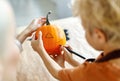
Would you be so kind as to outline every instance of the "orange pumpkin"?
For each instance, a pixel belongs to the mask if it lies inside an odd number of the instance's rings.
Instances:
[[[60,45],[65,45],[66,43],[66,38],[63,30],[60,28],[56,26],[52,25],[45,25],[47,26],[43,26],[38,29],[37,30],[35,35],[36,37],[36,39],[38,39],[39,33],[40,30],[42,32],[42,36],[43,42],[45,48],[48,53],[49,54],[55,56],[53,55],[60,54]]]
[[[47,23],[48,21],[45,23],[47,24],[37,29],[35,36],[36,36],[36,39],[38,39],[39,33],[40,30],[42,33],[42,37],[44,46],[49,55],[53,55],[53,56],[61,54],[60,53],[60,47],[61,45],[65,45],[66,43],[66,37],[64,32],[63,29],[54,25],[50,25],[50,23]]]

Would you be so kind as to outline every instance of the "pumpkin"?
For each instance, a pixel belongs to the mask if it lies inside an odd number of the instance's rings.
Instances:
[[[38,39],[39,33],[40,30],[42,33],[42,37],[44,46],[48,54],[53,56],[54,58],[55,55],[59,55],[61,51],[60,52],[60,47],[61,45],[65,45],[66,43],[66,37],[64,32],[62,28],[58,27],[59,26],[52,25],[49,23],[48,16],[50,13],[48,13],[47,16],[46,24],[41,27],[38,28],[35,34],[35,38]]]

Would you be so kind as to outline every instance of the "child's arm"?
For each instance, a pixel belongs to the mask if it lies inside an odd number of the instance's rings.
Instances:
[[[39,19],[34,19],[28,27],[16,37],[18,41],[22,44],[26,39],[27,37],[31,36],[32,33],[36,31],[37,28],[41,26],[45,21],[46,23],[46,19],[44,18],[37,18]]]
[[[49,56],[45,49],[43,45],[42,37],[41,32],[39,35],[41,36],[37,39],[39,40],[35,40],[35,38],[32,39],[31,45],[34,50],[40,55],[45,65],[49,71],[52,75],[53,76],[57,79],[59,79],[58,74],[58,73],[62,68]]]
[[[80,63],[72,58],[68,61],[66,61],[74,67],[81,65],[80,64]]]
[[[63,45],[61,48],[64,53],[63,52],[65,60],[70,64],[75,67],[80,65],[80,63],[73,59],[72,55]]]
[[[52,59],[63,68],[65,68],[65,62],[64,55],[62,53],[56,56],[55,57],[51,56]]]

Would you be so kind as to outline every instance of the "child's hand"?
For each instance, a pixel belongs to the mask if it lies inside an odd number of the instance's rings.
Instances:
[[[72,61],[71,60],[72,58],[73,60],[72,55],[66,48],[66,47],[70,49],[73,49],[69,46],[61,46],[61,50],[63,51],[64,59],[68,62]]]
[[[64,68],[66,66],[64,65],[65,63],[64,55],[62,54],[60,54],[55,57],[51,57],[53,56],[50,57],[62,67]]]
[[[35,34],[33,37],[31,43],[31,45],[34,51],[39,52],[40,50],[44,50],[45,49],[43,45],[42,34],[41,30],[39,33],[39,37],[36,41],[35,38]]]
[[[31,45],[34,51],[38,52],[41,57],[40,53],[41,54],[43,54],[39,52],[45,50],[43,43],[42,36],[42,32],[39,33],[39,37],[36,41],[35,38],[35,34],[33,37],[31,43]],[[64,67],[65,59],[64,60],[64,55],[62,54],[59,55],[55,57],[51,56],[50,57],[62,67]]]
[[[73,59],[72,55],[66,48],[66,46],[62,46],[61,48],[63,52],[64,58],[66,61],[74,67],[78,66],[80,63]],[[70,45],[69,47],[68,45],[67,48],[71,49]]]
[[[46,18],[36,18],[38,19],[34,19],[31,23],[25,30],[24,32],[25,32],[27,36],[31,36],[33,32],[34,32],[40,27],[45,24],[46,20]]]

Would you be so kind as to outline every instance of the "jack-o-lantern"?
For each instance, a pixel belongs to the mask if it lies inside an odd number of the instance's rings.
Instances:
[[[60,53],[60,47],[61,45],[65,45],[66,43],[66,37],[64,32],[63,29],[54,25],[52,25],[49,23],[48,16],[50,13],[50,11],[47,15],[46,20],[47,18],[46,23],[46,24],[41,27],[37,29],[35,36],[37,36],[34,38],[38,39],[39,33],[40,30],[42,33],[42,37],[44,46],[48,54],[53,56],[61,54]]]

